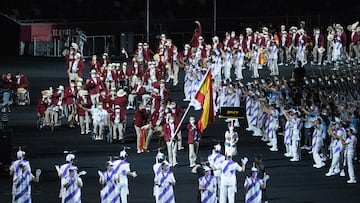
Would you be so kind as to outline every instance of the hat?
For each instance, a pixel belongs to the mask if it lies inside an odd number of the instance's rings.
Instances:
[[[215,151],[221,151],[221,146],[222,145],[218,144],[214,146]]]
[[[246,32],[252,32],[252,29],[250,28],[246,28]]]
[[[218,36],[215,36],[211,39],[215,40],[219,40]]]
[[[122,150],[119,155],[119,156],[124,158],[125,157],[127,156],[127,152],[124,150]]]
[[[120,89],[118,90],[116,95],[119,97],[122,97],[126,95],[127,93],[122,89]]]
[[[252,167],[251,170],[253,172],[257,172],[259,170],[255,167]]]
[[[73,154],[68,154],[66,157],[66,161],[69,162],[74,160],[75,159],[75,155]]]
[[[106,164],[106,166],[113,166],[113,162],[111,161],[107,161]]]
[[[156,94],[159,94],[159,89],[155,88],[154,88],[152,92]]]
[[[162,152],[158,152],[156,156],[156,159],[160,160],[158,159],[164,159],[165,157],[165,156]]]
[[[75,166],[71,166],[69,169],[69,171],[74,171],[79,169]]]
[[[164,160],[162,163],[162,166],[167,165],[167,166],[170,165],[168,161]]]
[[[73,49],[78,50],[79,48],[79,46],[75,43],[71,43],[71,48],[75,48]]]
[[[116,109],[120,109],[120,105],[115,105],[114,109],[115,108]]]
[[[96,71],[97,70],[93,69],[89,72],[92,73],[96,73]]]
[[[50,91],[48,90],[42,90],[41,93],[43,96],[50,96]]]
[[[60,86],[56,89],[64,91],[64,86],[62,85],[58,85]]]
[[[20,149],[17,151],[17,158],[19,159],[24,158],[25,154],[25,152]]]
[[[185,44],[184,47],[186,48],[190,48],[190,45],[189,44]]]
[[[346,130],[352,130],[353,135],[354,134],[357,134],[357,130],[353,127],[351,127]]]
[[[335,117],[335,121],[336,123],[340,123],[341,121],[342,120],[338,117]]]

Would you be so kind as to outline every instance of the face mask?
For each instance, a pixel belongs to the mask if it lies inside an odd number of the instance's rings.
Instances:
[[[73,52],[71,49],[70,54],[74,54],[74,50]]]
[[[167,109],[164,110],[166,114],[167,113],[170,111]]]
[[[101,109],[104,107],[101,105],[99,105],[98,108]]]
[[[94,78],[96,77],[96,74],[91,74],[91,77]]]

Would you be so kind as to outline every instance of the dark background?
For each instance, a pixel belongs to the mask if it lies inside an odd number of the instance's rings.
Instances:
[[[274,0],[251,0],[242,1],[236,0],[216,1],[216,20],[216,34],[213,27],[214,18],[213,13],[215,0],[150,0],[150,33],[149,38],[150,48],[156,49],[160,33],[166,33],[180,49],[184,43],[188,43],[196,26],[193,20],[199,20],[202,24],[205,41],[210,42],[212,35],[218,35],[222,39],[226,31],[236,31],[237,36],[240,32],[244,33],[245,27],[251,27],[256,30],[263,26],[269,27],[270,32],[279,30],[281,24],[287,25],[287,29],[291,26],[297,26],[301,20],[305,20],[307,29],[310,33],[314,27],[320,27],[324,32],[329,24],[338,23],[345,27],[360,19],[360,4],[356,0],[333,1],[312,1],[308,0],[296,1]],[[7,16],[19,23],[51,22],[70,27],[77,27],[85,31],[86,35],[116,35],[116,41],[120,41],[121,34],[126,33],[125,40],[130,40],[132,44],[146,41],[146,0],[105,0],[101,1],[89,0],[34,0],[30,1],[18,0],[1,0],[0,5],[1,18]],[[0,51],[1,55],[18,55],[18,45],[9,42],[18,41],[19,29],[14,23],[0,21],[0,25],[3,29],[1,44],[12,44],[8,49]],[[113,51],[118,53],[121,47],[115,47]],[[132,45],[128,50],[132,52]]]

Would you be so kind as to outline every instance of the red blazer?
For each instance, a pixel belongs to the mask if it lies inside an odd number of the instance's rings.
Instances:
[[[28,89],[29,85],[29,82],[26,76],[24,75],[20,75],[20,78],[19,79],[15,78],[14,77],[15,85],[16,90],[17,88],[21,88]]]
[[[120,107],[120,111],[122,121],[123,120],[125,120],[126,116],[126,107],[128,103],[127,97],[125,96],[121,97],[116,97],[113,101],[112,107],[113,106],[119,105]]]
[[[86,83],[86,88],[88,89],[90,94],[96,94],[100,93],[100,90],[104,88],[103,83],[100,78],[101,77],[98,77],[94,78],[89,78],[87,84]]]
[[[85,99],[81,97],[78,97],[77,100],[77,106],[76,111],[77,109],[77,114],[80,116],[85,116],[85,112],[86,110],[82,108],[90,109],[92,105],[92,104],[91,100],[89,96],[86,96]]]
[[[156,126],[156,124],[158,120],[160,114],[158,110],[156,110],[150,115],[149,120],[152,126]]]
[[[162,77],[161,74],[161,72],[159,68],[155,68],[155,79],[156,77],[157,81],[160,81]],[[148,80],[150,77],[150,68],[148,68],[145,72],[144,76],[144,80]]]
[[[110,115],[110,121],[113,122],[114,122],[116,117],[116,113],[114,112],[113,111]],[[125,121],[121,118],[121,109],[120,111],[120,122],[121,122]]]
[[[145,124],[146,118],[146,111],[145,109],[141,110],[137,109],[134,114],[133,122],[134,126],[141,127]]]
[[[169,92],[170,92],[168,88],[165,86],[163,89],[159,88],[160,92],[159,95],[163,94],[163,100],[166,101],[168,100],[169,96]]]
[[[72,55],[69,54],[65,55],[66,70],[67,69],[68,71],[68,69],[72,64],[75,59],[75,53]]]
[[[83,75],[84,63],[82,59],[80,58],[77,64],[76,70],[77,69],[76,73],[77,73],[79,77],[82,77]],[[71,65],[68,69],[69,72],[72,72],[72,67]],[[71,63],[75,63],[75,59],[74,61]]]
[[[194,138],[196,134],[198,138],[198,139],[199,141],[201,137],[200,132],[200,131],[197,126],[195,122],[194,126],[193,127],[190,123],[187,124],[188,136],[188,144],[193,144],[194,142]]]
[[[152,98],[151,102],[153,103],[155,111],[159,110],[160,108],[161,100],[161,96],[159,95],[151,95],[151,100]]]
[[[135,85],[133,89],[132,93],[134,93],[138,96],[140,96],[146,93],[146,90],[144,86],[142,84],[140,88],[139,86],[140,85],[136,84]],[[137,88],[139,87],[139,89]]]
[[[106,109],[104,110],[109,111],[110,108],[111,110],[111,105],[110,100],[111,102],[110,95],[102,96],[100,94],[99,98],[99,102],[102,102],[103,104],[103,109]]]
[[[64,93],[65,103],[69,105],[74,103],[74,97],[75,99],[78,91],[76,87],[72,87],[74,88],[74,91],[72,91],[70,86],[66,86],[65,89]]]
[[[144,58],[145,62],[150,61],[154,55],[154,53],[151,49],[147,48],[145,49],[144,47],[143,50]]]
[[[89,62],[89,69],[90,71],[94,69],[97,71],[95,72],[100,72],[100,69],[101,65],[100,61],[96,60],[98,61],[94,62],[91,60]]]
[[[359,41],[360,37],[359,39],[359,32],[356,32],[355,30],[354,34],[351,35],[351,43],[353,43],[353,45],[357,45]]]
[[[318,37],[318,45],[319,49],[320,47],[324,47],[325,44],[324,35],[320,33]],[[312,40],[315,47],[315,39],[316,35],[314,34]]]
[[[3,87],[1,88],[6,89],[8,89],[13,90],[14,86],[14,82],[12,78],[10,79],[5,78],[7,77],[3,77],[2,79]]]
[[[115,80],[116,82],[117,78],[116,70],[111,70],[111,75],[114,82]],[[106,78],[109,70],[104,70],[102,74],[102,76],[104,79],[105,82],[106,80]]]
[[[117,73],[117,80],[120,81],[125,81],[127,78],[126,72],[125,72],[121,69],[122,70],[118,70]]]
[[[189,44],[191,47],[197,47],[198,45],[198,39],[202,34],[202,28],[201,24],[199,24],[196,32],[193,33],[192,38]]]
[[[163,130],[164,138],[165,142],[167,142],[171,140],[171,130],[170,125],[171,124],[167,123],[163,125]],[[178,125],[174,122],[174,130],[175,132]],[[175,135],[175,139],[177,139],[177,135]]]
[[[38,98],[37,107],[37,113],[39,113],[42,117],[47,109],[48,105],[46,101],[47,100],[45,100],[41,98],[39,100]]]

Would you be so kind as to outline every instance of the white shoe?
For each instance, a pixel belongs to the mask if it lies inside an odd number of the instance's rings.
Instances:
[[[291,157],[293,156],[289,153],[285,153],[284,156],[287,157]]]
[[[249,127],[245,129],[247,130],[245,131],[253,131],[253,129]]]
[[[309,150],[308,154],[312,154],[314,152],[310,151]]]
[[[270,151],[278,151],[278,149],[276,148],[270,148]]]
[[[331,176],[335,175],[337,174],[333,172],[329,172],[324,175],[328,177]]]
[[[347,183],[352,184],[354,184],[358,182],[355,180],[348,180]]]
[[[272,146],[271,142],[270,142],[266,144],[269,146]]]
[[[298,159],[293,158],[289,160],[292,162],[296,162],[300,160]]]

